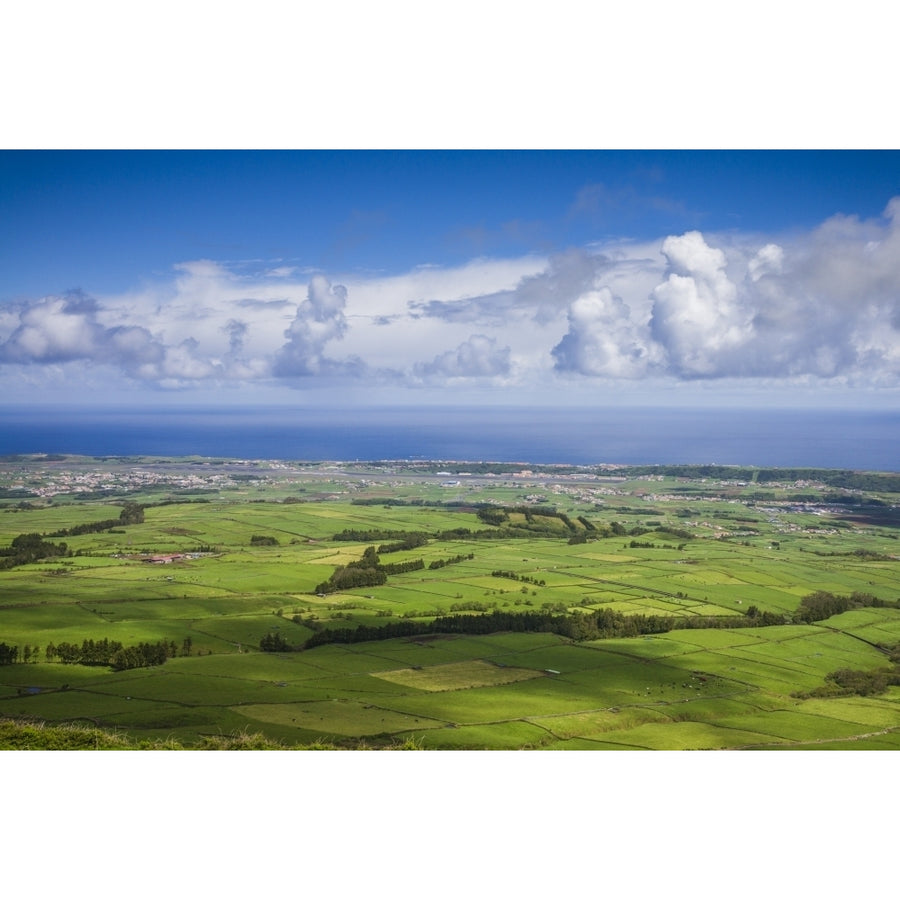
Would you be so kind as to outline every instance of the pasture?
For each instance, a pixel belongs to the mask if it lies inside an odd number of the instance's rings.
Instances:
[[[830,674],[841,668],[869,672],[891,667],[890,650],[900,644],[900,550],[896,525],[850,521],[841,507],[792,503],[787,485],[763,501],[739,498],[750,489],[697,482],[698,497],[666,492],[691,486],[686,480],[607,482],[474,477],[448,490],[437,477],[362,472],[352,477],[323,467],[275,468],[229,486],[223,462],[221,488],[187,499],[153,482],[141,493],[130,481],[126,499],[143,505],[143,521],[99,530],[83,527],[118,519],[126,494],[84,500],[76,494],[0,507],[0,550],[31,533],[66,550],[0,568],[0,643],[17,647],[18,659],[0,667],[0,717],[60,723],[85,722],[139,739],[175,738],[187,744],[240,731],[258,732],[288,745],[391,746],[410,740],[427,749],[697,749],[894,748],[900,746],[900,687],[891,684],[875,695],[826,695]],[[553,631],[464,634],[427,631],[435,617],[499,614],[650,617],[680,626],[662,633],[574,638]],[[59,661],[52,647],[106,639],[127,646],[163,642],[172,648],[165,664],[126,669]],[[877,601],[810,624],[795,619],[803,597],[817,591],[864,595]],[[396,566],[382,583],[320,590],[336,570],[359,561],[368,547],[377,548],[380,564]],[[303,650],[307,639],[360,625],[374,628],[408,622],[416,633],[354,643],[339,641]],[[51,474],[23,476],[20,465],[6,484],[50,482]],[[259,643],[266,635],[279,637],[281,649],[265,653]],[[79,461],[80,476],[109,463]],[[418,546],[399,548],[403,535],[419,535]],[[214,485],[220,471],[210,462],[202,469]],[[62,479],[65,462],[58,462],[52,478]],[[764,626],[747,615],[770,615]],[[884,506],[897,498],[870,496]],[[684,627],[702,618],[710,627]]]

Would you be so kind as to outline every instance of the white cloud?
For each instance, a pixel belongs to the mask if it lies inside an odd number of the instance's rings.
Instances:
[[[722,250],[710,247],[699,232],[693,231],[679,237],[669,237],[663,243],[662,252],[669,264],[669,276],[653,291],[654,303],[650,326],[651,335],[665,351],[668,358],[667,367],[670,373],[685,377],[737,374],[729,371],[734,359],[734,352],[752,337],[752,314],[738,302],[737,290],[726,274],[726,257]]]
[[[11,333],[0,345],[0,362],[26,364],[53,364],[84,360],[101,364],[109,362],[138,377],[145,366],[157,366],[164,356],[164,349],[145,327],[136,325],[105,327],[98,322],[99,307],[95,301],[78,292],[62,297],[49,297],[20,307],[17,317],[7,316],[15,321]],[[151,377],[158,376],[158,370],[154,369]]]
[[[498,347],[497,340],[478,333],[456,347],[434,358],[431,362],[417,364],[413,370],[419,376],[430,379],[437,378],[491,378],[508,375],[510,371],[510,347]]]
[[[796,380],[810,377],[862,384],[896,384],[900,365],[900,198],[890,202],[882,219],[866,222],[843,216],[834,217],[815,230],[778,243],[731,235],[721,240],[695,232],[669,237],[660,246],[667,270],[650,293],[650,312],[619,302],[617,295],[587,292],[569,306],[567,334],[553,351],[557,371],[573,374],[614,377],[661,375],[677,379],[770,378]],[[622,266],[618,264],[598,277],[596,285],[603,285]]]
[[[284,333],[287,341],[276,355],[273,370],[277,376],[287,378],[338,373],[342,370],[356,373],[362,368],[359,359],[341,363],[324,356],[325,345],[342,338],[347,328],[347,321],[344,313],[347,297],[347,288],[342,285],[333,285],[322,276],[315,276],[309,283],[306,299],[298,306],[295,318]]]
[[[481,291],[462,297],[448,300],[438,299],[411,301],[409,305],[414,315],[437,318],[448,322],[475,323],[495,326],[509,323],[511,318],[517,321],[533,320],[544,323],[560,315],[570,301],[592,285],[598,271],[608,266],[606,257],[592,255],[581,249],[573,249],[549,258],[539,271],[522,273],[513,284],[492,292]]]
[[[833,384],[900,386],[900,201],[897,197],[876,220],[837,215],[807,233],[779,235],[706,234],[694,231],[639,245],[619,242],[574,249],[547,258],[479,259],[455,268],[423,266],[401,275],[314,275],[280,263],[259,262],[256,270],[202,259],[178,264],[172,276],[122,295],[93,298],[77,293],[0,307],[0,375],[3,384],[46,384],[44,379],[81,380],[118,375],[133,384],[171,387],[255,384],[273,391],[280,383],[303,388],[350,379],[362,386],[489,385],[524,391],[559,390],[558,378],[566,378],[565,391],[606,381],[730,382],[771,379],[793,384],[824,379]]]
[[[570,305],[568,313],[568,331],[552,351],[557,371],[612,378],[635,379],[650,373],[657,363],[658,352],[643,329],[632,321],[628,306],[606,286],[583,294]]]
[[[61,362],[90,356],[94,351],[99,329],[94,319],[95,307],[79,296],[67,297],[49,297],[21,309],[18,319],[11,334],[0,348],[0,359],[11,362]]]
[[[750,261],[748,265],[748,274],[752,282],[756,282],[765,275],[772,273],[778,274],[782,271],[784,252],[782,248],[776,244],[770,243],[762,247]]]

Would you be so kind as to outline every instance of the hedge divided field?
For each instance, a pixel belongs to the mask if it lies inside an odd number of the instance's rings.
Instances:
[[[534,487],[478,483],[464,488],[467,502],[444,506],[433,483],[403,484],[403,503],[390,503],[390,484],[356,486],[334,483],[335,495],[309,502],[284,502],[285,486],[251,498],[226,491],[196,503],[144,504],[142,520],[74,534],[75,526],[119,519],[122,501],[8,504],[0,513],[0,550],[26,547],[21,535],[39,535],[42,555],[0,569],[0,650],[11,656],[0,668],[0,716],[4,746],[40,746],[40,723],[77,725],[126,746],[148,749],[166,743],[203,747],[236,735],[258,735],[257,746],[588,749],[893,748],[900,746],[900,696],[891,649],[900,645],[900,554],[895,526],[846,523],[838,509],[736,502],[733,488],[698,499],[647,493],[646,482],[622,484],[616,494],[541,484],[542,499],[526,502]],[[103,661],[63,663],[56,650],[103,640],[122,649],[166,645],[164,662],[123,669]],[[804,622],[804,598],[816,594],[864,599],[842,612]],[[465,621],[514,622],[499,632],[475,634]],[[518,626],[530,618],[546,624],[534,632]],[[362,628],[384,638],[356,642]],[[654,633],[639,633],[647,622],[661,623]]]

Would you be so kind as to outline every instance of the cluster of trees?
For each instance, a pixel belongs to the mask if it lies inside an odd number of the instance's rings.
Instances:
[[[412,571],[423,570],[425,566],[423,559],[417,559],[399,563],[379,564],[379,568],[386,576],[400,574]]]
[[[25,644],[22,649],[22,660],[24,664],[32,663],[36,663],[39,661],[40,653],[40,647],[36,645],[32,647],[28,644]]]
[[[276,632],[272,632],[265,635],[260,641],[259,645],[261,650],[265,652],[281,652],[293,649],[284,636]]]
[[[539,580],[536,577],[521,575],[513,571],[501,570],[495,570],[491,572],[492,577],[505,578],[517,581],[533,584],[537,586],[545,586],[546,583],[543,579]]]
[[[176,646],[174,642],[167,642],[162,640],[155,643],[141,643],[134,646],[124,647],[114,653],[109,664],[116,670],[122,670],[155,666],[164,664],[168,658],[176,656]]]
[[[525,525],[513,524],[508,527],[530,532],[547,533],[558,533],[559,528],[546,520],[558,520],[571,533],[576,533],[578,529],[574,522],[564,513],[560,512],[553,507],[534,506],[499,507],[491,505],[477,507],[477,515],[484,523],[499,526],[510,522],[510,513],[516,513],[525,517]]]
[[[864,696],[882,693],[890,686],[900,685],[900,672],[896,668],[892,669],[885,668],[867,671],[854,670],[847,668],[843,668],[830,673],[826,677],[827,684],[823,691],[827,692],[832,685],[837,688],[840,694],[853,694]]]
[[[320,629],[303,644],[304,649],[331,643],[350,643],[438,633],[455,633],[479,635],[500,632],[550,632],[578,641],[662,634],[677,630],[745,628],[784,625],[792,620],[783,614],[759,610],[755,605],[749,607],[745,615],[677,617],[661,615],[627,614],[609,609],[568,612],[563,604],[545,604],[541,610],[514,611],[496,608],[496,604],[473,601],[451,606],[452,615],[443,615],[434,610],[432,622],[415,621],[409,616],[381,625],[358,625],[354,627]],[[793,621],[818,621],[857,605],[883,606],[889,604],[869,595],[856,594],[844,599],[824,592],[817,592],[801,601],[801,610]],[[831,691],[859,692],[861,685],[874,690],[882,685],[900,683],[900,670],[880,670],[862,675],[840,671],[830,678]],[[900,664],[900,645],[889,652],[891,661]],[[289,649],[286,644],[277,649]],[[505,577],[511,573],[498,573]]]
[[[900,475],[889,473],[875,473],[813,468],[763,468],[715,465],[663,465],[659,466],[631,466],[618,470],[617,475],[628,478],[644,475],[661,475],[691,479],[711,479],[723,481],[734,481],[755,482],[762,484],[793,482],[805,480],[818,482],[834,487],[856,490],[883,492],[900,492]]]
[[[250,540],[251,546],[279,546],[279,542],[275,537],[266,535],[252,535]]]
[[[894,665],[871,670],[856,670],[848,668],[841,668],[825,676],[825,684],[809,692],[798,692],[793,695],[801,698],[818,697],[851,696],[849,695],[868,696],[884,693],[890,686],[900,685],[900,643],[885,649],[889,659]]]
[[[48,537],[67,537],[93,533],[97,533],[128,525],[140,524],[145,521],[144,507],[140,504],[131,501],[126,502],[117,519],[108,519],[95,522],[85,523],[56,531],[48,535]]]
[[[480,507],[477,512],[478,518],[483,522],[490,525],[499,526],[509,521],[509,516],[506,510],[501,508],[485,507]]]
[[[813,623],[850,610],[865,607],[871,607],[900,606],[900,602],[896,601],[892,602],[885,601],[867,593],[859,592],[854,592],[848,596],[836,595],[826,591],[817,591],[802,598],[794,617],[794,622]]]
[[[405,542],[419,536],[426,537],[419,532],[410,532],[382,529],[346,529],[332,536],[333,541],[354,542],[372,542],[382,540],[388,540]]]
[[[124,506],[120,514],[119,518],[121,525],[131,525],[144,523],[145,519],[144,508],[140,504],[133,502],[127,502]]]
[[[366,498],[355,498],[351,500],[351,505],[371,506],[439,506],[441,502],[433,501],[428,501],[424,499],[407,499],[387,497],[370,497]]]
[[[396,563],[384,563],[380,561],[379,553],[385,551],[385,544],[377,549],[373,546],[367,547],[361,559],[336,568],[328,580],[316,586],[315,593],[325,594],[357,587],[377,586],[386,583],[388,575],[395,575],[425,569],[425,562],[422,558]],[[416,534],[403,541],[401,546],[397,544],[387,545],[387,552],[410,549],[420,546],[428,541],[422,535]],[[437,560],[430,563],[430,568],[436,569],[451,563],[474,558],[474,554],[470,553],[443,560]]]
[[[389,544],[381,544],[376,551],[380,554],[387,554],[400,551],[416,549],[428,543],[428,538],[426,534],[422,533],[411,533],[402,540]]]
[[[0,548],[0,569],[6,569],[43,559],[69,555],[68,546],[63,542],[56,544],[45,539],[50,538],[68,537],[111,530],[126,525],[139,524],[144,521],[144,507],[137,503],[127,502],[123,508],[118,519],[110,519],[78,525],[56,531],[46,535],[35,533],[22,534],[13,539],[9,548]]]
[[[745,617],[697,617],[693,619],[662,616],[630,615],[604,609],[589,612],[559,613],[548,610],[509,611],[494,609],[484,614],[462,614],[436,616],[432,622],[421,622],[405,619],[382,625],[359,625],[354,628],[325,628],[306,640],[304,649],[331,643],[352,643],[426,634],[459,634],[482,635],[500,632],[550,632],[578,641],[665,633],[675,629],[745,627],[751,624]]]
[[[57,644],[49,643],[45,649],[46,662],[58,662],[66,664],[99,665],[110,665],[113,655],[124,648],[122,643],[104,638],[99,640],[85,639],[81,645],[69,642],[61,642]]]
[[[384,584],[387,579],[387,575],[380,563],[375,547],[370,545],[365,551],[361,559],[336,568],[328,580],[316,586],[315,593],[324,594],[359,587],[376,586]]]
[[[429,570],[436,570],[444,567],[448,565],[459,563],[468,560],[474,559],[474,553],[465,554],[459,554],[453,557],[438,559],[431,561],[428,566]]]
[[[812,551],[818,556],[831,557],[853,557],[873,561],[895,561],[896,557],[875,551],[860,548],[850,551],[832,551],[828,552],[819,550]]]
[[[304,649],[330,643],[351,643],[434,633],[484,635],[499,632],[546,632],[558,634],[576,641],[664,633],[672,629],[676,621],[672,617],[654,616],[629,616],[609,610],[587,613],[559,614],[546,610],[511,611],[495,609],[484,614],[460,614],[436,617],[432,622],[418,622],[410,620],[395,621],[381,626],[359,625],[354,628],[325,628],[306,640]]]
[[[65,543],[55,544],[45,540],[41,534],[35,533],[19,535],[13,539],[9,548],[0,548],[0,569],[8,569],[13,567],[30,563],[42,559],[69,555],[69,550]]]
[[[450,609],[451,612],[486,612],[497,607],[497,602],[488,602],[473,600],[465,601],[451,604]]]
[[[564,613],[562,605],[553,606],[541,610],[515,611],[492,609],[484,614],[438,615],[430,622],[396,621],[383,626],[359,625],[354,628],[326,628],[309,638],[303,648],[330,643],[351,643],[414,635],[440,633],[457,633],[479,635],[503,631],[520,632],[550,632],[578,641],[662,634],[675,630],[742,628],[782,625],[789,621],[783,614],[760,610],[752,605],[744,616],[712,616],[676,617],[660,615],[627,614],[605,608],[581,612]],[[821,591],[805,599],[805,609],[815,609],[823,619],[827,608],[833,609],[829,616],[844,610],[844,601],[853,602],[850,598],[835,598],[837,604],[827,607]],[[885,601],[866,595],[855,595],[857,605],[885,605]],[[453,610],[467,608],[477,612],[478,603],[454,605]],[[838,685],[842,677],[845,682],[852,676],[840,675],[832,680]],[[877,673],[872,678],[872,684],[882,684]],[[800,616],[799,621],[819,621]],[[895,654],[900,662],[900,650]],[[900,683],[889,680],[885,684]],[[484,604],[485,609],[494,604]]]
[[[122,524],[118,519],[107,519],[95,522],[84,523],[55,531],[46,536],[53,538],[78,536],[79,535],[110,531],[117,528]]]
[[[739,480],[748,482],[753,480],[758,470],[754,468],[746,467],[717,465],[713,464],[691,465],[664,465],[634,466],[624,467],[617,471],[617,475],[627,478],[632,478],[647,475],[660,475],[690,479],[711,479],[727,481]]]
[[[885,502],[876,498],[866,497],[858,494],[830,493],[822,496],[821,499],[824,503],[843,506],[858,506],[884,508],[889,505]],[[803,495],[792,495],[792,500],[796,496],[798,499]],[[819,498],[813,495],[812,500],[818,500]]]
[[[144,642],[131,646],[124,646],[121,642],[104,639],[84,639],[80,645],[69,642],[51,643],[46,646],[45,655],[47,662],[59,662],[65,664],[75,664],[101,666],[110,666],[117,670],[139,668],[163,664],[169,658],[173,658],[179,655],[179,647],[175,641]],[[188,636],[183,640],[180,650],[180,656],[190,656],[192,649],[192,639]]]
[[[367,498],[356,498],[351,500],[352,505],[389,507],[393,506],[404,507],[416,507],[439,508],[455,511],[473,511],[478,504],[473,505],[470,501],[456,500],[431,500],[423,498],[412,498],[371,497]]]
[[[770,611],[760,611],[756,605],[750,605],[747,609],[745,615],[753,625],[762,627],[774,625],[782,625],[786,623],[786,618],[784,614],[775,613]]]
[[[900,475],[885,473],[873,473],[855,472],[850,470],[808,469],[761,469],[756,477],[759,483],[805,480],[817,481],[832,487],[856,490],[900,493]]]
[[[175,642],[162,640],[155,643],[143,643],[127,647],[120,642],[104,638],[99,640],[85,639],[80,645],[71,642],[49,643],[45,650],[46,661],[73,664],[110,666],[117,670],[121,670],[161,665],[168,659],[178,655],[179,649]],[[0,642],[0,665],[17,664],[19,657],[19,646]],[[39,647],[25,644],[21,657],[24,663],[37,662],[40,651]],[[192,640],[187,636],[181,645],[181,656],[191,655]]]
[[[485,505],[474,509],[481,521],[493,527],[474,530],[464,527],[443,530],[433,535],[433,539],[440,541],[469,540],[496,540],[538,537],[559,538],[564,535],[570,542],[614,536],[639,536],[653,530],[638,525],[629,529],[617,522],[605,523],[592,523],[583,517],[579,517],[586,530],[580,530],[568,516],[549,507],[500,507]],[[332,536],[333,540],[358,542],[383,541],[391,540],[398,543],[378,546],[379,552],[394,552],[384,548],[410,549],[428,542],[428,536],[422,533],[369,529],[346,529]],[[657,531],[687,540],[694,537],[688,530],[673,528],[664,528]],[[509,517],[510,512],[523,513],[526,521],[522,523],[512,522]],[[422,544],[414,543],[421,540]]]
[[[632,539],[629,544],[629,547],[633,549],[664,549],[675,550],[673,549],[683,550],[685,545],[681,544],[676,547],[670,544],[662,544],[658,545],[651,542],[643,542]]]
[[[493,526],[497,530],[476,532],[468,536],[475,538],[508,538],[542,536],[559,538],[561,534],[572,535],[580,534],[578,527],[567,515],[551,507],[535,506],[499,507],[492,505],[486,505],[476,508],[477,517],[486,524]],[[513,513],[523,515],[525,522],[513,522],[510,517]],[[597,528],[588,522],[591,531],[596,534]]]
[[[26,489],[17,488],[9,489],[0,489],[0,500],[22,500],[23,502],[18,505],[18,509],[31,509],[35,507],[26,501],[29,498],[36,498],[37,494]]]

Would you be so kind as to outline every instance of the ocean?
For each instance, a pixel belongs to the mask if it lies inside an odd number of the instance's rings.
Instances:
[[[226,409],[85,410],[0,407],[0,454],[54,453],[96,456],[198,456],[255,459],[332,460],[421,459],[582,464],[654,464],[703,463],[900,471],[900,413],[863,411],[635,408],[471,408],[253,409],[245,406]]]

